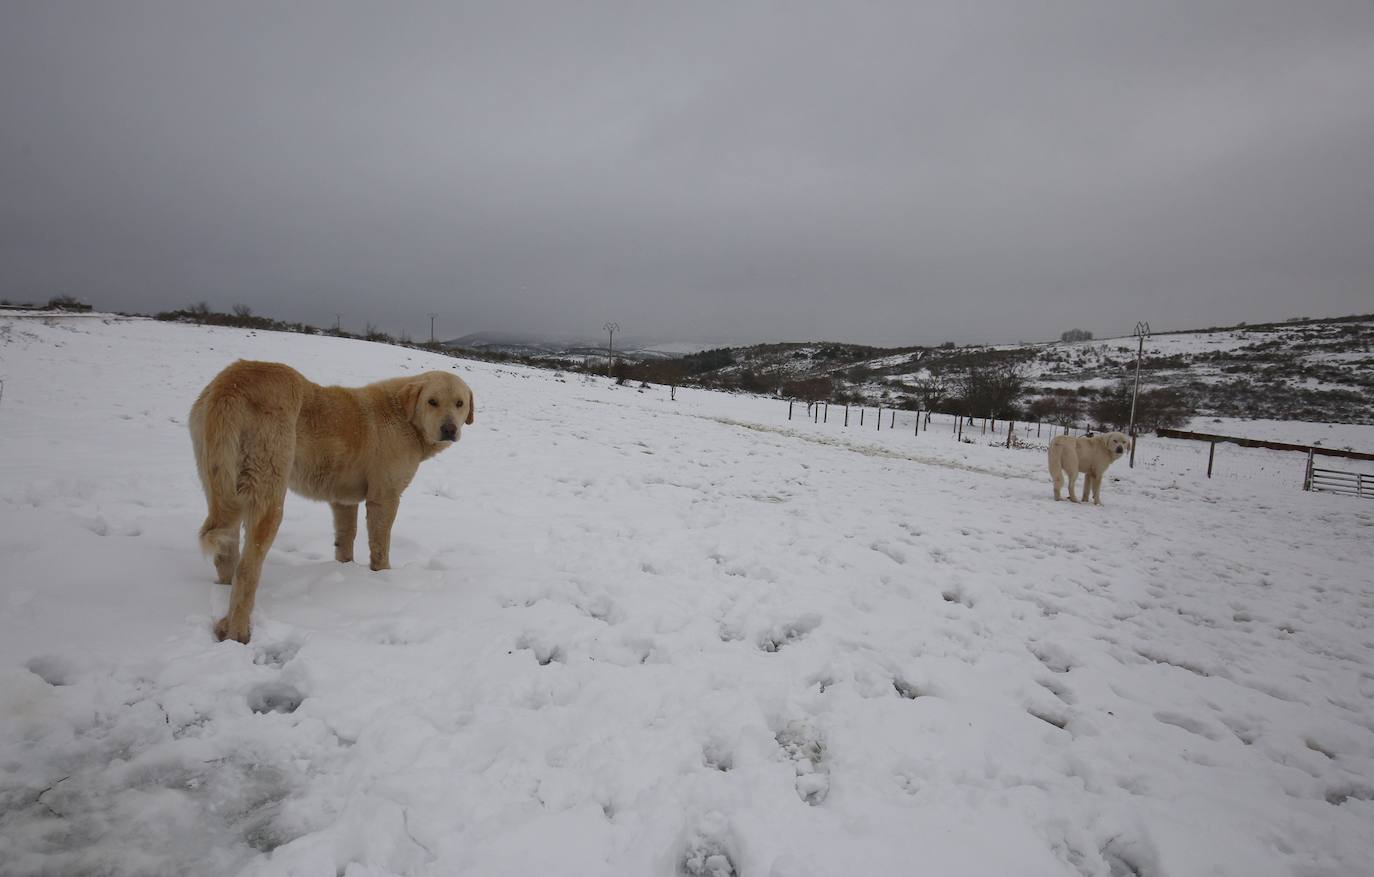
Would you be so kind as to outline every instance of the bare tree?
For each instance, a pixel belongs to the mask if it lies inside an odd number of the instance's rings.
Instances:
[[[1170,388],[1157,388],[1139,391],[1136,405],[1136,423],[1139,431],[1147,432],[1160,428],[1174,428],[1186,421],[1192,414],[1191,406],[1182,394]],[[1130,420],[1133,386],[1129,377],[1123,376],[1117,384],[1105,391],[1092,407],[1093,418],[1102,426],[1125,429]]]
[[[1077,422],[1081,418],[1082,408],[1079,398],[1071,394],[1055,394],[1035,399],[1027,408],[1028,416],[1040,421],[1045,421],[1062,426],[1067,426]]]
[[[954,381],[954,387],[961,402],[962,413],[971,416],[984,416],[1002,419],[1014,415],[1016,403],[1024,391],[1025,379],[1020,363],[1005,361],[996,364],[971,367]]]
[[[821,401],[830,399],[834,390],[833,381],[827,377],[816,377],[812,378],[785,382],[783,386],[783,395],[811,402]]]
[[[671,387],[671,395],[675,399],[675,391],[685,376],[685,371],[680,360],[672,359],[652,361],[643,367],[643,380]]]
[[[930,411],[943,403],[948,397],[950,393],[950,386],[944,375],[938,372],[931,372],[926,376],[916,381],[913,386],[924,410]]]

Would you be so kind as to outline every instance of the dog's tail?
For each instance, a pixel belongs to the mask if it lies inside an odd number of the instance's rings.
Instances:
[[[199,532],[201,548],[208,555],[224,554],[231,545],[237,546],[242,510],[238,489],[240,469],[240,437],[241,401],[215,392],[214,383],[199,396],[191,411],[189,424],[197,467],[207,501],[207,517]]]
[[[1058,441],[1058,435],[1050,440],[1048,451],[1048,467],[1051,481],[1057,485],[1061,479],[1062,469],[1062,460],[1063,452],[1062,443]]]

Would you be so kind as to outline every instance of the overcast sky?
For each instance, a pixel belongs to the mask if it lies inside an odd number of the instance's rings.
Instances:
[[[894,2],[363,3],[8,0],[0,1],[0,296],[19,300],[73,293],[103,308],[152,311],[204,300],[222,310],[240,302],[273,317],[358,329],[366,322],[426,339],[432,310],[444,338],[482,329],[594,336],[612,318],[630,335],[699,340],[844,340],[877,343],[1043,340],[1071,327],[1124,335],[1142,318],[1159,329],[1374,311],[1374,3],[1278,2]]]

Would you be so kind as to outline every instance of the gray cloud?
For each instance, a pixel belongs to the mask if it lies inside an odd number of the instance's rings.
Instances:
[[[0,10],[0,294],[17,299],[69,292],[108,307],[154,311],[200,299],[323,324],[342,311],[345,322],[425,335],[432,310],[446,336],[482,329],[592,334],[610,317],[634,334],[707,339],[829,338],[887,343],[1051,337],[1074,324],[1105,334],[1127,332],[1138,318],[1170,327],[1374,310],[1374,6],[1360,2],[696,4],[115,3],[19,0]]]

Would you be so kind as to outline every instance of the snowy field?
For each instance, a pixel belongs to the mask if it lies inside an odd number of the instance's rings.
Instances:
[[[1369,873],[1374,846],[1374,502],[1301,492],[1301,455],[1220,448],[1213,479],[1205,479],[1206,445],[1146,439],[1134,467],[1114,466],[1100,507],[1053,502],[1042,450],[955,442],[948,419],[916,437],[909,419],[890,430],[852,426],[787,419],[786,402],[705,392],[617,387],[599,379],[463,361],[359,341],[86,317],[0,319],[0,875],[760,875],[972,875],[1338,877]],[[209,628],[228,603],[194,537],[205,512],[184,421],[193,398],[214,373],[237,357],[286,361],[319,382],[353,384],[431,368],[456,369],[476,390],[476,420],[459,445],[424,465],[400,505],[389,572],[334,563],[329,508],[293,496],[264,572],[251,644],[214,643]]]

